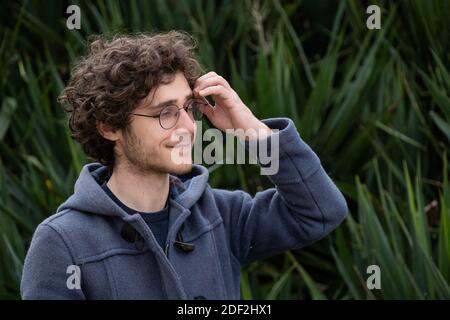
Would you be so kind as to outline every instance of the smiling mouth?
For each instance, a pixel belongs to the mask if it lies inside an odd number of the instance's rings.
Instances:
[[[190,143],[186,144],[185,142],[185,144],[181,144],[171,145],[167,146],[170,148],[185,148],[190,147],[193,145]]]
[[[168,148],[183,148],[192,147],[193,143],[190,139],[184,139],[184,141],[180,140],[167,145]]]
[[[189,134],[182,134],[184,135],[175,136],[171,137],[166,146],[171,149],[176,148],[190,148],[192,147],[194,143],[193,136]]]
[[[186,148],[191,147],[191,144],[178,144],[180,145],[176,145],[172,148]]]

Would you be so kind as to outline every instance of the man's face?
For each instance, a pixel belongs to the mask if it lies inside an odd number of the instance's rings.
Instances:
[[[117,142],[117,152],[119,156],[118,160],[120,164],[127,165],[133,172],[146,173],[155,172],[175,174],[183,174],[189,172],[192,167],[192,157],[191,152],[193,143],[195,140],[196,124],[183,108],[180,112],[179,118],[175,126],[169,129],[162,128],[158,118],[154,118],[131,115],[131,122],[129,128],[123,131],[121,137]],[[147,97],[143,99],[133,113],[136,113],[153,116],[158,115],[163,107],[153,108],[164,101],[175,99],[174,103],[180,108],[189,100],[188,96],[192,95],[192,91],[186,79],[182,73],[178,72],[171,83],[167,84],[161,84],[158,88],[152,89]]]

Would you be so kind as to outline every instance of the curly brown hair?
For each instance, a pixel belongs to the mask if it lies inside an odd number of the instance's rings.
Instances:
[[[68,106],[64,109],[69,113],[69,126],[72,138],[80,143],[86,155],[103,164],[109,166],[111,170],[114,165],[115,156],[114,151],[114,142],[104,138],[97,129],[97,121],[104,123],[108,128],[127,130],[132,112],[138,105],[140,101],[148,95],[152,88],[171,82],[176,72],[182,71],[192,90],[196,80],[204,71],[197,60],[194,51],[197,45],[196,40],[185,31],[173,31],[159,33],[115,36],[111,40],[104,36],[98,36],[92,39],[88,47],[88,53],[77,62],[72,70],[71,77],[67,86],[58,98],[59,102]]]

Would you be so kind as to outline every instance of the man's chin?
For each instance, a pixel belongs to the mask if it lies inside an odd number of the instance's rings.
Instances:
[[[193,165],[192,163],[188,164],[176,164],[172,165],[170,169],[168,171],[169,174],[176,175],[181,175],[189,173],[192,169]]]

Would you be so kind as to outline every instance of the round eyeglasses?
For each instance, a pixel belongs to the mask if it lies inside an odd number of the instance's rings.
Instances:
[[[177,123],[179,119],[181,109],[184,109],[192,121],[201,120],[203,115],[201,108],[208,104],[200,99],[192,99],[187,101],[183,107],[179,108],[176,104],[166,106],[162,109],[158,115],[148,115],[137,113],[131,113],[134,115],[141,116],[145,117],[158,118],[160,124],[163,129],[170,129],[174,127]]]

